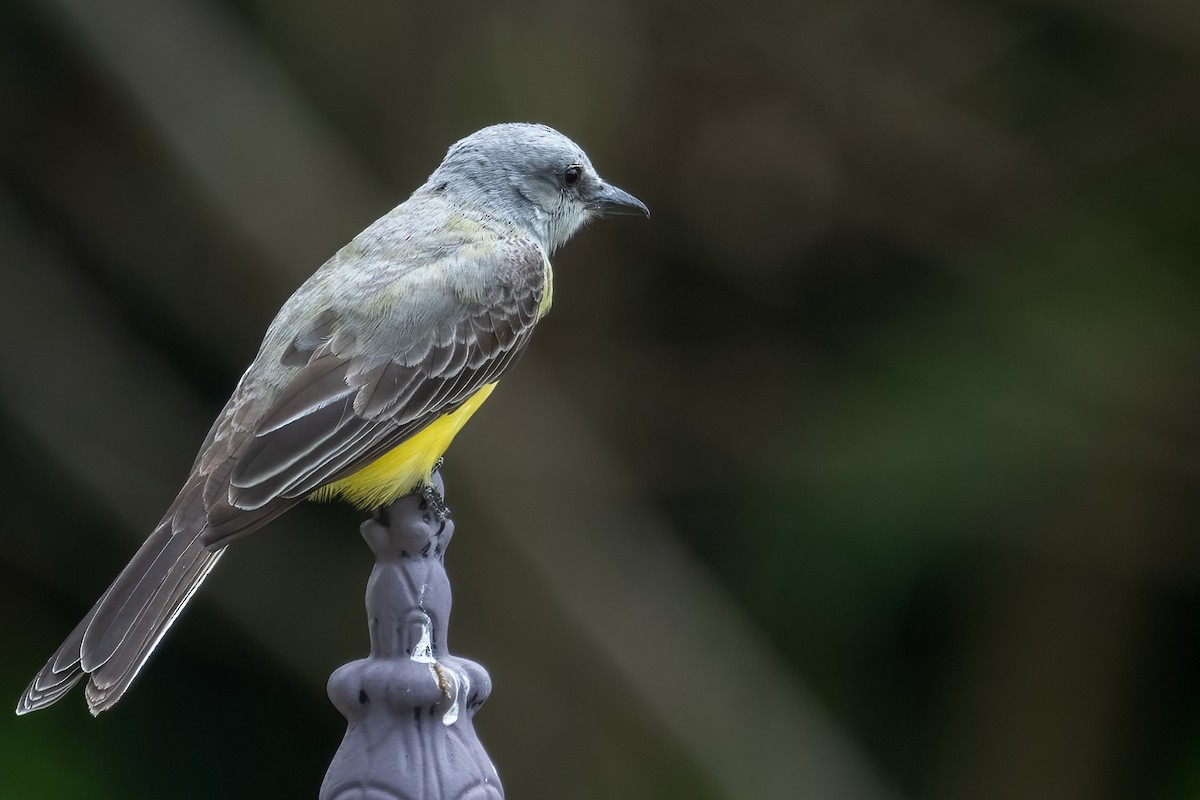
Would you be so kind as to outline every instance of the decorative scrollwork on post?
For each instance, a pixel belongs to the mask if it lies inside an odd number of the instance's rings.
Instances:
[[[443,558],[454,529],[452,520],[437,521],[418,494],[403,497],[362,525],[360,532],[378,559],[367,585],[366,598],[371,646],[369,657],[343,665],[332,674],[328,684],[328,696],[350,724],[328,771],[320,792],[320,800],[503,800],[503,791],[493,765],[474,731],[472,718],[491,692],[491,679],[480,664],[448,654],[447,635],[452,593]],[[442,488],[440,476],[434,476],[439,492]]]

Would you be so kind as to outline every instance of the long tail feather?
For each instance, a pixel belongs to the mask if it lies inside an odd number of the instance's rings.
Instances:
[[[221,502],[210,508],[205,500],[203,479],[187,483],[166,515],[100,599],[31,682],[17,705],[16,714],[24,714],[50,706],[86,677],[85,697],[93,715],[112,707],[121,698],[161,640],[225,551],[205,544],[205,536],[214,533],[229,538],[257,529],[298,501],[284,501],[250,512],[240,512]]]
[[[44,708],[58,701],[79,681],[87,676],[87,702],[94,715],[110,707],[118,700],[224,551],[208,551],[199,540],[206,523],[202,513],[179,528],[181,507],[178,501],[105,593],[35,677],[17,705],[18,715]]]

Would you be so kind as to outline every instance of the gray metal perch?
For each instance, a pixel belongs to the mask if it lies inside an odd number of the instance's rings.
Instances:
[[[362,535],[378,560],[367,584],[366,599],[371,647],[369,657],[338,667],[328,682],[328,696],[349,722],[347,732],[327,772],[319,797],[325,800],[500,800],[504,794],[494,767],[473,729],[472,718],[490,694],[491,680],[481,665],[448,653],[447,630],[452,601],[449,580],[444,568],[444,553],[455,529],[452,520],[437,521],[419,495],[408,495],[393,503],[361,526]],[[434,484],[442,491],[441,477],[435,475]]]

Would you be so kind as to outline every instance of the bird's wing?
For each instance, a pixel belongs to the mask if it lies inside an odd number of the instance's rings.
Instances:
[[[520,356],[529,341],[544,291],[544,257],[534,245],[505,249],[502,256],[515,262],[502,272],[512,278],[489,286],[470,301],[440,302],[417,334],[404,336],[402,342],[384,354],[335,312],[327,309],[292,341],[283,359],[304,366],[249,419],[239,419],[232,399],[225,431],[215,430],[214,438],[223,440],[197,466],[210,476],[204,492],[210,527],[203,540],[211,547],[240,532],[239,519],[252,519],[272,506],[302,499],[320,487],[357,471],[494,381]]]
[[[88,674],[87,700],[95,714],[118,701],[163,635],[221,555],[220,544],[257,529],[324,484],[351,474],[493,381],[514,362],[528,342],[545,289],[543,255],[535,246],[498,248],[495,257],[512,259],[504,279],[482,289],[472,301],[417,302],[420,334],[400,334],[388,353],[374,353],[363,332],[331,309],[318,313],[277,358],[291,377],[279,391],[264,393],[250,370],[208,435],[187,482],[167,513],[111,587],[30,684],[17,709],[22,714],[51,704]]]

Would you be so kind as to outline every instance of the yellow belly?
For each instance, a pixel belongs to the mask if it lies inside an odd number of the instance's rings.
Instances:
[[[493,383],[482,387],[454,411],[439,418],[415,435],[353,474],[320,488],[308,497],[312,500],[344,499],[362,509],[372,509],[387,505],[400,497],[428,484],[434,467],[464,424],[489,396],[497,384]]]

